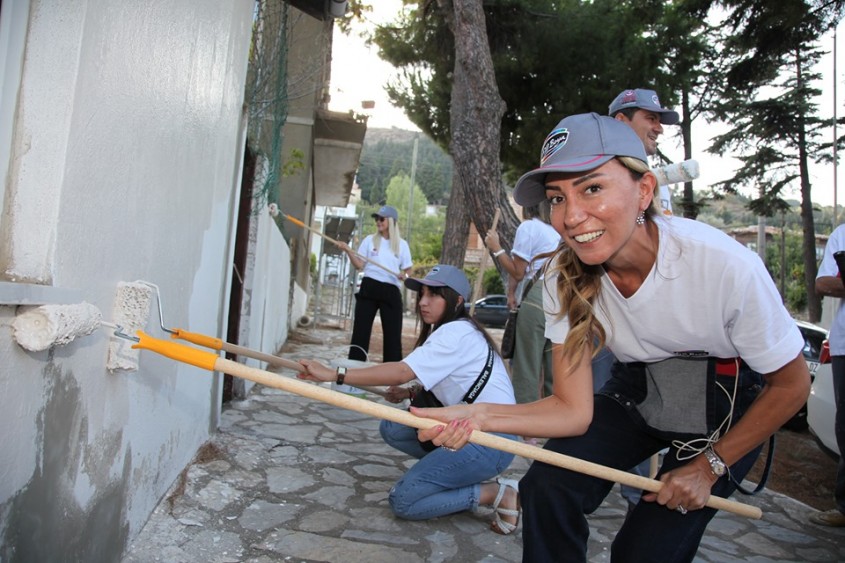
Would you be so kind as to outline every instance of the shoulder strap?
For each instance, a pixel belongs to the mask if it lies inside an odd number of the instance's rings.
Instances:
[[[473,403],[478,397],[486,385],[492,372],[494,361],[494,356],[493,349],[488,345],[488,354],[485,364],[478,377],[472,386],[462,399],[462,402],[469,404]]]

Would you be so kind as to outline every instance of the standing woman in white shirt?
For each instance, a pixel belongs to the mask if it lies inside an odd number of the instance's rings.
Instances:
[[[549,206],[547,202],[523,207],[523,222],[517,227],[511,255],[507,254],[500,244],[498,233],[492,228],[486,235],[485,243],[508,275],[508,305],[511,310],[519,308],[517,319],[513,357],[511,363],[511,370],[517,403],[528,403],[552,394],[551,347],[550,341],[545,337],[545,318],[542,305],[542,269],[548,258],[535,259],[538,255],[554,253],[560,242],[560,236],[549,223]],[[527,292],[522,289],[520,299],[516,296],[517,287],[522,280],[521,289],[531,284]]]
[[[398,212],[394,207],[385,205],[372,215],[376,222],[377,232],[366,237],[360,245],[357,253],[344,243],[337,245],[347,253],[353,265],[364,273],[360,288],[356,296],[353,330],[348,359],[367,361],[373,324],[377,311],[380,315],[383,333],[383,362],[399,361],[403,358],[401,343],[403,311],[403,304],[400,289],[402,280],[408,277],[412,266],[411,254],[407,242],[401,238],[397,224]],[[401,278],[391,274],[370,262],[376,262],[388,270],[397,272]]]

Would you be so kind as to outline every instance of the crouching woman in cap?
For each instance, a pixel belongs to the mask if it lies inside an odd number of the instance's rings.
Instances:
[[[462,271],[450,265],[437,265],[423,279],[409,278],[404,281],[407,288],[419,292],[417,311],[422,327],[415,349],[404,360],[367,367],[331,369],[314,360],[300,360],[307,371],[297,377],[317,381],[335,381],[340,384],[357,385],[389,385],[395,403],[409,397],[414,391],[435,397],[440,404],[479,403],[515,404],[514,391],[502,360],[491,337],[466,312],[464,304],[470,297],[470,285]],[[496,477],[510,465],[514,455],[472,443],[459,451],[418,441],[416,429],[388,421],[381,421],[380,434],[389,445],[420,460],[390,490],[389,502],[397,517],[413,520],[422,520],[473,509],[481,505],[493,505],[496,517],[490,527],[498,533],[507,534],[516,529],[518,514],[516,482],[507,479],[485,482]],[[417,378],[423,386],[414,390],[400,386]],[[514,440],[513,435],[499,434]]]
[[[609,117],[586,114],[567,117],[548,135],[541,153],[541,166],[520,178],[513,194],[518,204],[531,206],[546,197],[551,204],[551,222],[566,243],[555,253],[545,280],[546,335],[553,343],[554,395],[526,405],[465,405],[412,411],[420,416],[449,422],[420,432],[420,438],[457,449],[466,444],[472,429],[550,437],[544,448],[624,471],[665,448],[669,448],[657,477],[663,483],[659,493],[646,493],[623,524],[612,544],[611,561],[693,561],[706,526],[716,512],[704,506],[710,495],[729,496],[751,468],[764,442],[803,405],[808,395],[810,378],[802,353],[803,340],[759,257],[717,229],[689,219],[659,216],[653,202],[657,180],[647,167],[643,145],[631,128]],[[589,528],[585,515],[597,510],[614,483],[535,461],[519,486],[524,515],[524,562],[585,561]],[[601,345],[608,345],[617,359],[611,380],[594,396],[590,358]]]

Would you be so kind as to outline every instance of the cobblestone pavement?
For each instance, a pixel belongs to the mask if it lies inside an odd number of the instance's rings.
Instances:
[[[366,563],[395,562],[508,562],[521,560],[522,526],[511,536],[500,536],[487,529],[493,512],[489,509],[418,522],[395,519],[387,503],[387,491],[414,461],[383,443],[378,433],[378,420],[271,388],[257,386],[246,400],[236,401],[223,408],[221,427],[163,499],[123,559],[123,563],[170,562],[273,562],[277,561]],[[695,560],[700,562],[845,561],[845,529],[828,529],[808,523],[806,517],[814,509],[782,495],[767,491],[755,497],[734,499],[761,507],[764,517],[759,521],[720,512],[710,525]],[[609,546],[624,517],[625,504],[616,486],[605,502],[589,519],[591,530],[588,557],[593,562],[609,561]],[[300,338],[292,338],[281,352],[289,359],[312,357],[328,362],[344,357],[348,334],[337,330],[320,328],[304,331]],[[527,469],[531,460],[516,458],[505,476],[519,478]],[[366,392],[366,399],[382,401],[379,396]]]

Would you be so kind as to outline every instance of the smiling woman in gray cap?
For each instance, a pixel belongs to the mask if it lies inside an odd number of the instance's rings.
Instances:
[[[810,376],[802,356],[803,340],[759,257],[717,229],[692,220],[658,215],[652,201],[656,179],[648,170],[643,144],[631,128],[607,116],[583,114],[565,118],[547,137],[541,152],[541,166],[521,177],[513,193],[517,203],[527,206],[547,198],[552,206],[551,222],[565,243],[553,258],[545,282],[546,336],[553,342],[554,395],[533,403],[512,406],[484,404],[413,410],[416,415],[454,422],[419,432],[419,436],[456,449],[466,444],[472,429],[550,437],[544,448],[622,470],[667,447],[658,477],[663,484],[659,493],[647,493],[624,522],[612,545],[611,561],[693,561],[704,530],[716,511],[704,506],[710,495],[730,496],[752,466],[764,442],[806,402]],[[523,561],[585,561],[589,527],[585,516],[598,508],[614,483],[535,461],[519,485],[524,515]],[[605,343],[617,358],[611,380],[594,396],[590,359],[595,350]]]
[[[464,306],[470,296],[470,285],[464,273],[451,265],[436,265],[423,279],[411,278],[404,281],[407,288],[419,292],[417,310],[422,326],[415,350],[400,362],[391,362],[369,367],[332,369],[314,360],[300,360],[307,371],[298,378],[352,385],[390,385],[390,399],[398,403],[423,389],[400,386],[415,379],[442,404],[475,403],[514,404],[514,392],[506,369],[492,339],[476,321],[469,317]],[[458,451],[419,442],[415,429],[389,421],[381,421],[380,433],[388,444],[418,460],[390,491],[389,502],[395,514],[403,519],[422,520],[473,509],[481,505],[493,505],[495,518],[490,527],[498,533],[507,534],[516,528],[518,517],[516,482],[507,478],[489,482],[507,468],[515,456],[489,447],[471,445]],[[512,439],[516,436],[500,434]]]

